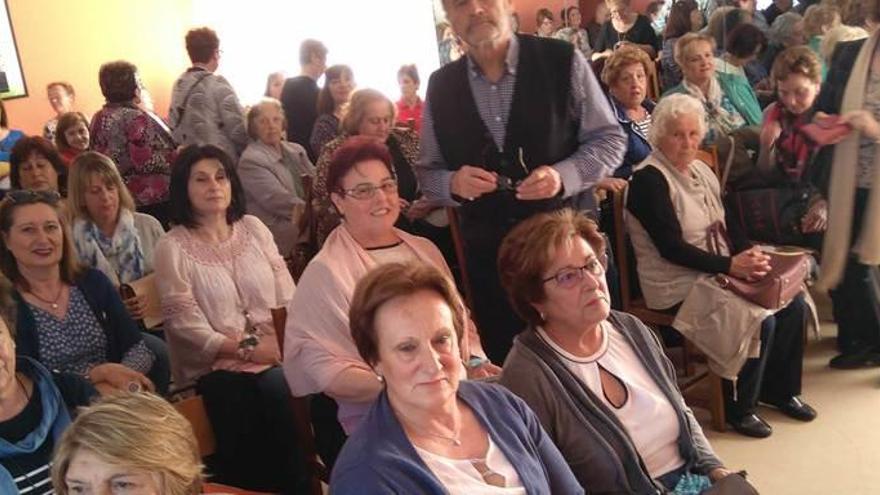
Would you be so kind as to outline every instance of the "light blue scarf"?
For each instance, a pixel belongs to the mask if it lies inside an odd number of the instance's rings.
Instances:
[[[102,272],[116,285],[140,279],[144,276],[144,255],[139,236],[134,224],[133,214],[127,209],[121,208],[115,232],[112,238],[107,238],[100,230],[94,222],[80,218],[75,219],[73,236],[80,261],[90,267],[96,268]]]

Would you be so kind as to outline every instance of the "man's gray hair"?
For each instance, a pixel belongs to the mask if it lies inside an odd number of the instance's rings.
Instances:
[[[702,103],[692,96],[685,94],[673,94],[662,97],[652,113],[652,123],[648,133],[648,140],[653,148],[657,150],[660,140],[665,137],[671,124],[682,116],[686,115],[697,116],[700,127],[701,139],[707,131],[706,114]]]

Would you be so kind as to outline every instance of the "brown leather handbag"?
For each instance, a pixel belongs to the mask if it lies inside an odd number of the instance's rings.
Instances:
[[[746,300],[771,310],[777,310],[783,308],[804,289],[806,280],[810,271],[809,256],[804,252],[766,252],[770,257],[771,270],[767,275],[759,280],[751,281],[745,280],[726,274],[718,274],[714,277],[720,286],[733,292]],[[720,253],[720,238],[724,235],[723,224],[717,223],[709,227],[709,249],[716,254]]]

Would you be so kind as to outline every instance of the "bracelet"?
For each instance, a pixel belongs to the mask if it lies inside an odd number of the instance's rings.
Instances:
[[[254,346],[243,346],[238,348],[236,352],[237,356],[240,360],[247,361],[251,361],[255,348]]]

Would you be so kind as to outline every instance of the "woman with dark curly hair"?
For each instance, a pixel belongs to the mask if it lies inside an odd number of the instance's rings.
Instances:
[[[135,65],[125,61],[117,61],[103,64],[99,71],[99,79],[102,93],[107,101],[104,107],[96,113],[91,124],[91,149],[108,156],[116,163],[126,185],[133,195],[138,211],[152,215],[166,225],[169,215],[167,209],[170,166],[175,156],[176,145],[167,126],[158,116],[139,107],[143,87]]]
[[[66,168],[63,160],[51,142],[40,136],[31,136],[20,139],[13,148],[10,157],[11,188],[14,190],[19,189],[26,189],[44,191],[66,192]]]

